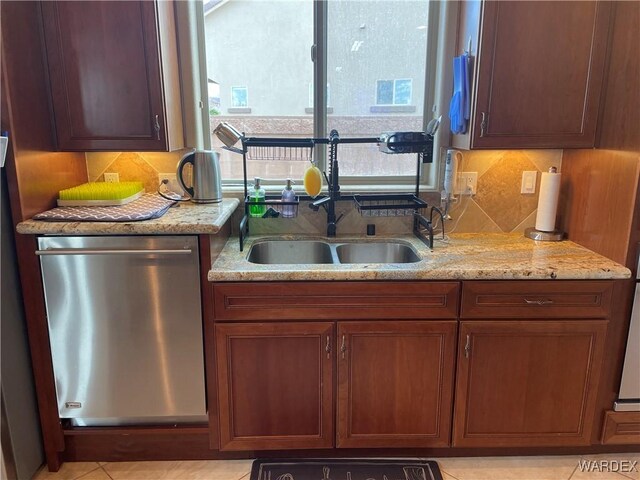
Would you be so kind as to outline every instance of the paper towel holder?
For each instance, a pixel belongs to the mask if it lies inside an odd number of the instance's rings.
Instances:
[[[546,232],[537,230],[533,227],[525,229],[524,236],[533,240],[540,241],[559,241],[563,240],[564,236],[564,232],[560,231]]]
[[[564,236],[564,232],[555,229],[552,231],[545,231],[539,230],[534,227],[529,227],[524,232],[524,236],[533,240],[540,241],[559,241],[563,240]],[[548,172],[553,174],[557,173],[557,167],[551,167]]]

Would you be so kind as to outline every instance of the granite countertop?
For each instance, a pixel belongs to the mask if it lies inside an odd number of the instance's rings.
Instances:
[[[420,262],[404,264],[342,264],[266,265],[249,263],[246,257],[253,243],[263,239],[280,239],[285,240],[302,239],[327,241],[327,238],[294,236],[262,237],[247,238],[244,251],[240,252],[238,238],[234,236],[230,238],[208,273],[208,281],[312,281],[335,280],[424,280],[541,279],[616,279],[630,278],[631,273],[628,269],[571,241],[553,242],[536,242],[518,234],[477,233],[473,234],[451,234],[447,241],[437,240],[432,251],[413,235],[389,237],[339,237],[328,242],[383,241],[393,238],[413,246],[422,258]]]
[[[107,235],[152,234],[216,234],[227,221],[239,205],[239,199],[232,199],[225,199],[221,202],[216,204],[195,204],[191,202],[182,202],[171,208],[160,218],[142,221],[122,222],[59,222],[28,220],[17,224],[17,232],[23,234]]]

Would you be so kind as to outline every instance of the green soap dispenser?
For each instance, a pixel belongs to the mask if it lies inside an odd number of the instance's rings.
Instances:
[[[266,205],[262,204],[263,205],[255,204],[257,203],[265,201],[265,196],[266,194],[264,188],[261,187],[259,177],[255,177],[255,182],[253,188],[249,194],[249,212],[250,216],[255,217],[261,217],[265,214],[266,210]]]

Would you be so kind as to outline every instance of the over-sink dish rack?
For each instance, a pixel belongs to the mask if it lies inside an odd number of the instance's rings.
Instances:
[[[327,211],[327,237],[336,236],[336,225],[340,219],[335,212],[335,202],[349,200],[354,202],[355,206],[362,215],[368,217],[413,216],[414,233],[427,244],[429,248],[433,248],[433,237],[432,220],[435,212],[442,218],[442,212],[436,207],[431,207],[429,219],[421,215],[420,211],[429,208],[428,204],[420,198],[420,164],[433,162],[433,135],[423,132],[405,132],[385,133],[378,137],[360,137],[342,138],[336,130],[332,130],[328,138],[294,138],[248,137],[243,134],[240,138],[242,145],[241,149],[234,147],[222,147],[243,156],[244,195],[244,213],[239,230],[240,250],[243,251],[244,241],[249,232],[249,210],[252,205],[262,205],[279,210],[286,205],[298,209],[300,201],[310,201],[309,206],[317,211],[321,207]],[[389,154],[416,153],[416,172],[415,191],[411,193],[344,195],[340,194],[339,175],[338,148],[339,144],[377,144],[380,151]],[[312,162],[314,149],[318,145],[328,145],[327,171],[323,173],[328,186],[328,195],[318,198],[313,198],[306,195],[299,195],[295,201],[285,202],[278,196],[266,196],[264,201],[250,201],[248,189],[248,177],[247,160],[307,160]],[[425,228],[429,235],[426,239],[420,229]]]

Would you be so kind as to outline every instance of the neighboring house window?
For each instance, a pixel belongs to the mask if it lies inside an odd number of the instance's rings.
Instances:
[[[212,129],[222,122],[228,122],[246,135],[260,137],[327,137],[331,129],[337,129],[341,137],[375,137],[388,131],[423,131],[433,116],[431,108],[434,102],[436,59],[440,11],[447,3],[428,0],[291,1],[275,0],[205,0],[204,24],[207,59],[207,76],[219,83],[223,114],[211,117]],[[341,144],[338,149],[341,183],[347,188],[362,185],[392,185],[407,189],[415,185],[416,155],[388,155],[378,151],[376,143],[366,144]],[[262,151],[260,160],[248,164],[248,178],[261,177],[265,186],[273,185],[281,190],[287,177],[300,180],[309,164],[295,155],[283,155],[282,159],[270,159],[268,151]],[[237,185],[243,181],[242,156],[221,149],[222,178]],[[423,183],[432,186],[438,170],[436,164],[426,164],[422,166]],[[313,160],[325,171],[326,149],[319,145],[313,152]],[[219,148],[222,144],[214,136],[212,145]],[[252,96],[249,104],[248,89]]]
[[[393,80],[378,80],[376,84],[376,105],[409,105],[411,101],[412,91],[412,79],[397,79]]]
[[[231,90],[232,103],[232,107],[248,107],[248,91],[247,87],[232,87]]]

